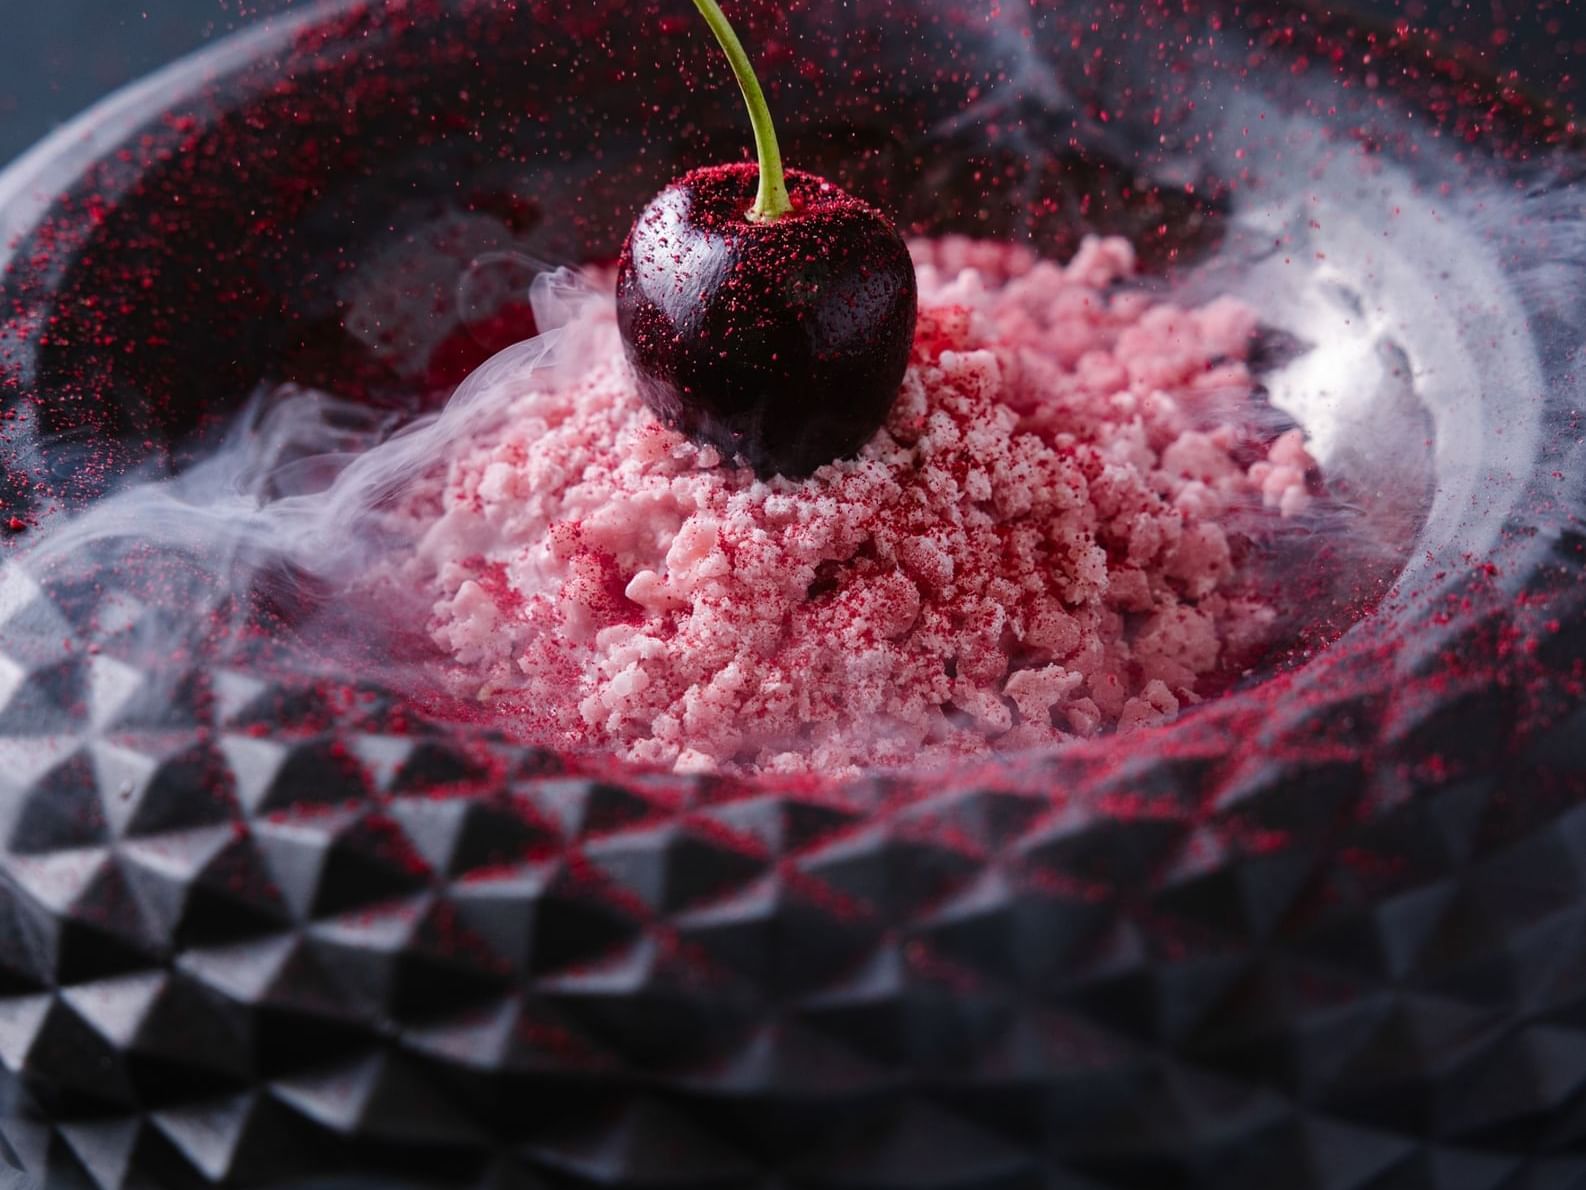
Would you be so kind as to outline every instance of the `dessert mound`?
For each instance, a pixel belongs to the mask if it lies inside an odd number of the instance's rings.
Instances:
[[[807,480],[760,480],[658,424],[639,400],[621,353],[609,301],[588,301],[577,316],[593,364],[494,380],[514,386],[503,422],[459,451],[406,507],[421,536],[401,575],[432,609],[429,627],[455,691],[494,704],[532,739],[680,770],[838,773],[1038,745],[1171,717],[1258,648],[1275,615],[1242,572],[1251,538],[1305,507],[1312,463],[1296,430],[1265,442],[1255,433],[1248,356],[1257,316],[1230,298],[1188,311],[1116,285],[1134,266],[1127,241],[1090,239],[1065,268],[1011,246],[948,239],[914,244],[921,306],[912,362],[889,420],[857,457],[823,467]]]

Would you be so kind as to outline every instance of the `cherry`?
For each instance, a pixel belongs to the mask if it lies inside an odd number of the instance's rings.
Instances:
[[[917,294],[912,261],[897,230],[879,211],[816,175],[783,168],[767,106],[746,55],[714,0],[695,0],[732,64],[751,115],[759,161],[694,169],[668,186],[645,208],[627,237],[618,266],[617,301],[620,333],[643,400],[664,423],[752,467],[762,477],[780,474],[798,478],[860,449],[883,423],[901,384],[916,324]]]

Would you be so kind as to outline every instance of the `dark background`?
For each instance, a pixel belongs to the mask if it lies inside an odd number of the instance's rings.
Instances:
[[[103,94],[193,48],[253,20],[269,18],[270,14],[307,6],[306,0],[0,0],[0,163],[9,161],[57,124],[82,110]]]
[[[244,23],[308,4],[311,0],[0,0],[0,164],[10,160],[53,127],[117,86]],[[1475,47],[1500,71],[1514,71],[1518,82],[1534,90],[1563,93],[1583,108],[1586,102],[1586,0],[1347,0],[1347,4],[1317,6],[1368,11],[1389,19],[1401,16]],[[972,5],[987,0],[959,0]]]

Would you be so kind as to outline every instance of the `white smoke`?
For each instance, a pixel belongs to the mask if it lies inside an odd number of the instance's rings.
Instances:
[[[293,586],[335,593],[374,567],[378,559],[411,544],[393,529],[389,511],[404,492],[489,427],[524,387],[588,357],[580,338],[579,305],[597,297],[576,271],[561,267],[538,272],[529,296],[540,333],[501,352],[467,378],[438,412],[408,421],[315,391],[292,387],[256,394],[221,438],[196,464],[169,476],[133,479],[74,518],[55,521],[15,562],[40,582],[69,583],[79,576],[159,569],[156,559],[180,557],[190,576],[203,576],[189,591],[185,612],[193,633],[213,633],[222,608],[237,620],[249,614],[243,595],[263,584],[291,603]]]

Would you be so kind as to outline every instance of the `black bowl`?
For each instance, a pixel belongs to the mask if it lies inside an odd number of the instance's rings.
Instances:
[[[425,408],[523,324],[449,299],[481,257],[609,260],[636,209],[675,171],[742,151],[737,102],[686,12],[473,0],[335,4],[219,46],[110,101],[0,177],[0,436],[11,559],[0,572],[0,1053],[9,1088],[0,1160],[59,1186],[271,1185],[346,1173],[425,1185],[925,1187],[1515,1187],[1586,1183],[1586,449],[1582,446],[1580,153],[1561,117],[1402,30],[1365,30],[1315,14],[1086,2],[968,12],[900,2],[881,21],[827,2],[759,9],[743,21],[784,118],[788,156],[894,211],[912,230],[1019,238],[1060,257],[1091,229],[1132,235],[1161,284],[1244,291],[1300,348],[1271,364],[1271,400],[1306,428],[1385,546],[1387,590],[1318,608],[1310,649],[1166,726],[963,770],[796,784],[648,774],[535,749],[359,680],[295,672],[271,646],[291,607],[243,607],[257,647],[220,654],[180,627],[196,593],[171,567],[59,577],[30,566],[31,548],[129,476],[182,470],[259,386],[297,380],[405,416]]]

